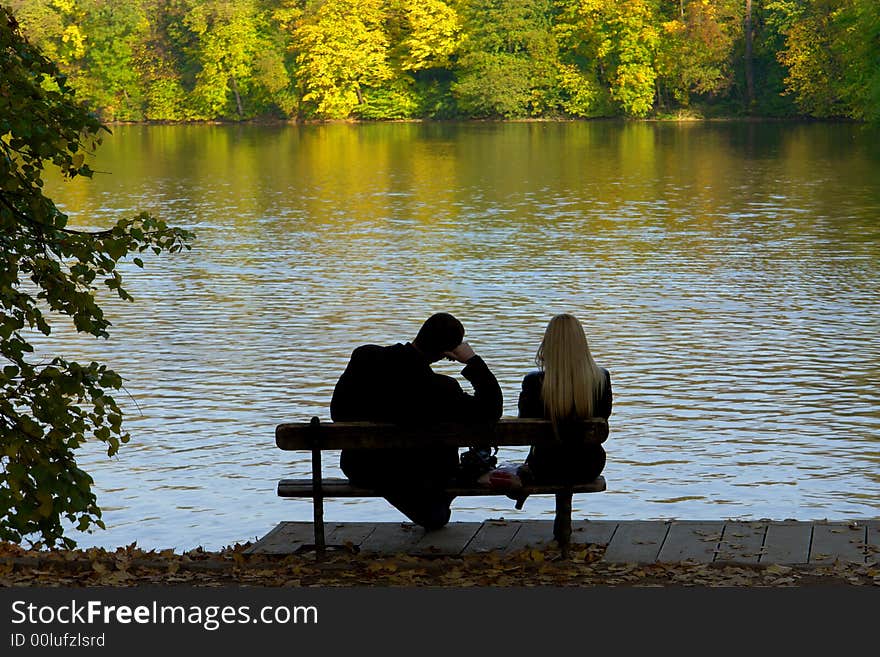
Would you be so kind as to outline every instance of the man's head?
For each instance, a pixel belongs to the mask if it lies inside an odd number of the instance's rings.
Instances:
[[[446,313],[436,313],[429,317],[421,327],[413,343],[432,363],[443,358],[444,352],[450,351],[459,345],[463,340],[465,332],[464,328],[460,321],[450,314]]]

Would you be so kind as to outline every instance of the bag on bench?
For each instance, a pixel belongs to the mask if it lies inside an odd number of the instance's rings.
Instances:
[[[531,484],[533,478],[527,464],[503,463],[479,477],[477,483],[502,493],[516,502],[515,509],[521,509],[529,494],[523,492],[523,488]]]
[[[459,483],[466,485],[476,484],[481,476],[495,468],[497,464],[497,459],[495,455],[498,451],[498,447],[492,448],[485,447],[481,448],[470,447],[466,452],[461,454],[458,476]]]

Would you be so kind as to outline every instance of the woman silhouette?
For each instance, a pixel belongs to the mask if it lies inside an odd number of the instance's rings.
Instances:
[[[603,470],[607,456],[601,445],[568,438],[567,426],[576,421],[594,417],[609,418],[612,407],[612,390],[609,372],[596,364],[591,355],[583,327],[575,317],[569,314],[558,314],[550,320],[534,360],[541,370],[527,374],[524,378],[518,404],[520,418],[543,418],[551,420],[560,441],[558,445],[532,446],[526,461],[536,483],[549,482],[582,483],[593,481]]]

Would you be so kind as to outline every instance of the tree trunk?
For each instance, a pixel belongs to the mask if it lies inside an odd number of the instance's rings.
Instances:
[[[754,90],[754,82],[752,52],[753,48],[752,19],[752,0],[746,0],[744,23],[745,49],[744,60],[746,83],[746,104],[749,111],[751,111],[755,99]]]
[[[230,79],[231,79],[232,89],[234,93],[239,120],[243,120],[243,109],[241,100],[236,79],[233,75]]]

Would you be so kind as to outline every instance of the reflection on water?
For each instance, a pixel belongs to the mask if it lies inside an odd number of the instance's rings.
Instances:
[[[102,148],[94,168],[111,173],[82,184],[51,183],[52,194],[79,224],[102,223],[143,208],[198,231],[193,251],[178,257],[148,260],[145,271],[125,267],[135,304],[108,302],[115,327],[110,341],[95,342],[60,331],[52,348],[80,358],[101,357],[126,376],[128,424],[134,440],[111,461],[96,447],[81,458],[95,478],[109,531],[82,537],[81,544],[121,545],[136,540],[144,547],[215,547],[260,536],[281,520],[310,520],[310,502],[277,499],[274,486],[280,477],[308,475],[307,455],[282,452],[273,446],[275,424],[327,415],[332,388],[355,345],[412,339],[422,319],[438,309],[454,312],[503,385],[506,415],[515,415],[518,389],[551,314],[568,310],[584,320],[596,359],[612,372],[615,394],[605,494],[575,498],[575,514],[595,518],[835,518],[877,516],[880,499],[878,288],[880,232],[880,143],[858,126],[761,124],[667,125],[598,123],[338,125],[294,127],[120,127]],[[551,516],[552,497],[532,497],[520,513],[501,497],[457,499],[454,520]],[[382,500],[328,500],[328,520],[403,519]],[[525,454],[509,448],[503,458],[522,458]]]

